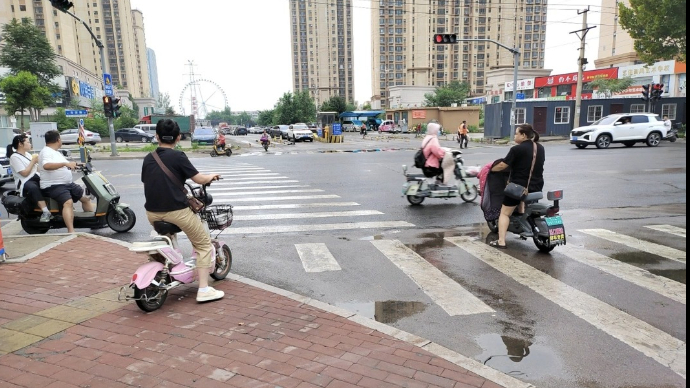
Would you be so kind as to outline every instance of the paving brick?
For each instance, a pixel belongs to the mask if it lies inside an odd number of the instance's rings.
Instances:
[[[336,380],[347,382],[353,385],[355,385],[361,380],[363,376],[361,374],[350,371],[337,368],[329,366],[321,373],[323,374],[332,377]]]
[[[446,378],[440,377],[436,375],[427,373],[425,372],[419,371],[414,375],[414,379],[431,384],[437,386],[447,388],[453,388],[456,382]]]
[[[332,377],[322,374],[309,371],[302,369],[298,369],[290,376],[298,380],[304,381],[319,387],[326,387],[333,379]]]

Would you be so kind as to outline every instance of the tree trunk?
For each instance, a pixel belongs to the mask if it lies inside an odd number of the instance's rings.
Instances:
[[[20,119],[21,120],[20,124],[20,128],[22,131],[22,132],[26,131],[24,129],[24,109],[21,109],[20,112],[21,112]]]

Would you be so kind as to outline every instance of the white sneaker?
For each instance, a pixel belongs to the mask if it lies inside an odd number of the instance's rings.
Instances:
[[[208,287],[208,291],[204,292],[198,291],[197,296],[196,298],[197,302],[207,302],[211,301],[218,300],[224,297],[224,292],[219,290],[215,290],[214,288],[210,287]]]
[[[43,223],[45,223],[50,222],[51,216],[51,214],[49,213],[42,213],[42,214],[39,221]]]

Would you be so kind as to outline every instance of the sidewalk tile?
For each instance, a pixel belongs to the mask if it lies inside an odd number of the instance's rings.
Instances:
[[[28,334],[12,330],[4,329],[0,328],[0,355],[14,352],[37,342],[44,338],[36,335]]]

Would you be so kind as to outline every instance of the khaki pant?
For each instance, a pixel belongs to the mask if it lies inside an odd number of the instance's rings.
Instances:
[[[212,245],[209,233],[207,232],[198,216],[192,212],[188,207],[181,210],[161,213],[153,212],[146,212],[148,220],[152,225],[156,221],[163,221],[177,225],[187,236],[197,254],[196,264],[197,268],[211,268],[211,261]]]

